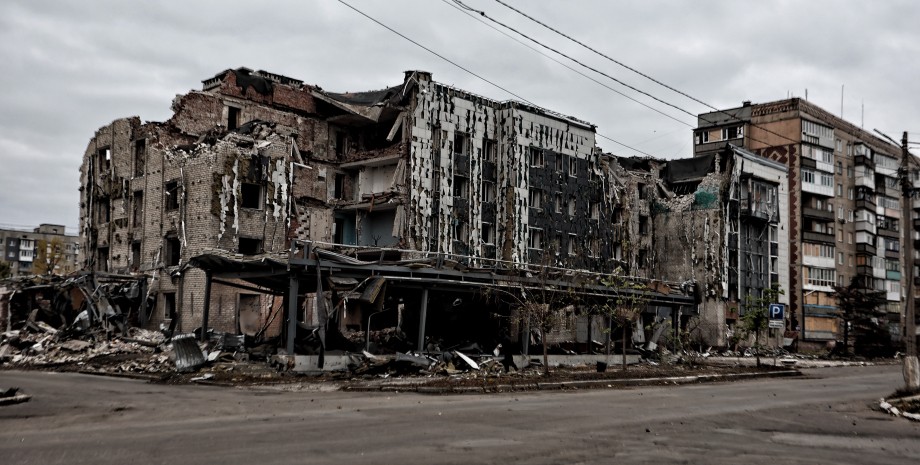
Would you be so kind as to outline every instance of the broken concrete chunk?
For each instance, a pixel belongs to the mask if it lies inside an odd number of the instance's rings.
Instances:
[[[61,348],[73,352],[80,352],[87,349],[92,345],[90,342],[79,340],[73,339],[75,340],[69,340],[59,345]]]

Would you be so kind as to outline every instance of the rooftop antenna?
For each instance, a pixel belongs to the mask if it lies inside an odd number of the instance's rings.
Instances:
[[[843,119],[844,111],[844,84],[841,84],[841,101],[840,118]]]

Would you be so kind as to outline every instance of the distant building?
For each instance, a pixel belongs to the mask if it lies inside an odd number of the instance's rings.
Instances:
[[[788,170],[788,230],[790,267],[777,271],[789,274],[789,282],[780,281],[790,303],[789,309],[797,321],[798,336],[803,340],[819,343],[843,339],[832,285],[848,285],[855,276],[865,289],[885,292],[887,316],[879,323],[888,327],[895,339],[901,335],[902,310],[905,294],[904,267],[916,264],[916,257],[904,257],[902,251],[902,228],[912,228],[911,218],[902,218],[898,170],[902,153],[899,147],[805,100],[794,98],[761,104],[746,102],[740,107],[701,114],[695,132],[695,156],[706,156],[722,151],[728,142],[785,166]]]
[[[38,227],[30,230],[24,229],[0,228],[0,262],[6,262],[10,267],[12,276],[16,277],[36,274],[36,262],[43,257],[55,256],[50,274],[61,275],[67,275],[79,269],[79,238],[76,234],[70,235],[65,233],[65,227],[61,225],[42,224]],[[51,253],[50,246],[59,243],[63,248],[57,253]],[[46,244],[43,252],[39,250],[40,244]],[[47,261],[45,266],[37,267],[47,269]]]

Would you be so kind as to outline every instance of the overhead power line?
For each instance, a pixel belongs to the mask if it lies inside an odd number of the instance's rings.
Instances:
[[[692,128],[692,125],[647,104],[613,88],[591,76],[530,45],[496,27],[489,24],[478,17],[470,13],[470,11],[475,11],[454,0],[441,0],[445,3],[499,33],[515,41],[537,53],[598,84],[628,99],[662,115],[677,122]]]
[[[494,0],[498,3],[553,32],[576,43],[581,46],[651,81],[670,90],[688,98],[730,118],[735,121],[745,123],[742,119],[723,110],[717,108],[670,86],[638,70],[608,56],[560,31],[508,4],[500,0]],[[751,125],[769,133],[794,143],[799,143],[799,141],[752,122],[746,122]],[[715,124],[715,122],[681,108],[656,97],[651,97],[681,111],[697,117],[706,123]],[[474,9],[483,16],[525,37],[525,35],[487,16],[484,12]],[[767,142],[751,138],[751,140],[770,146]],[[636,90],[646,95],[652,95],[640,90]],[[576,61],[560,52],[553,51]],[[608,77],[605,73],[598,73]],[[635,87],[629,86],[632,90]],[[529,40],[536,41],[528,37]],[[621,81],[613,79],[617,82]]]
[[[375,23],[406,40],[450,64],[475,77],[501,90],[525,103],[535,107],[540,106],[494,82],[449,59],[443,55],[401,33],[400,32],[342,0],[337,0],[342,4]],[[606,136],[596,133],[600,137],[626,148],[646,156],[653,157],[650,154]]]

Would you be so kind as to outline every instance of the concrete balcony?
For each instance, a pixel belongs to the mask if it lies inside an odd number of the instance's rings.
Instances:
[[[834,186],[827,186],[816,184],[803,182],[801,185],[802,191],[814,194],[830,197],[834,196]]]
[[[808,207],[802,207],[802,213],[804,217],[818,219],[826,221],[834,221],[834,212],[830,211],[824,210]]]
[[[867,176],[858,176],[855,180],[855,185],[860,186],[867,187],[874,190],[875,188],[875,183],[874,178]]]
[[[834,258],[830,257],[822,257],[816,256],[804,255],[802,258],[802,263],[806,266],[810,266],[822,268],[835,268],[835,263]]]
[[[863,165],[874,169],[875,167],[874,161],[866,155],[856,155],[854,158],[854,163],[857,165]]]
[[[856,253],[864,255],[875,255],[877,251],[874,244],[866,243],[856,243]]]
[[[867,221],[857,221],[853,224],[856,232],[864,231],[872,234],[876,234],[877,229],[876,225]]]
[[[875,212],[877,208],[875,201],[871,197],[866,199],[860,199],[856,200],[856,209],[864,209],[870,211]]]
[[[805,231],[803,234],[803,241],[814,242],[819,242],[823,243],[834,244],[835,240],[834,235],[830,234],[809,231]]]

